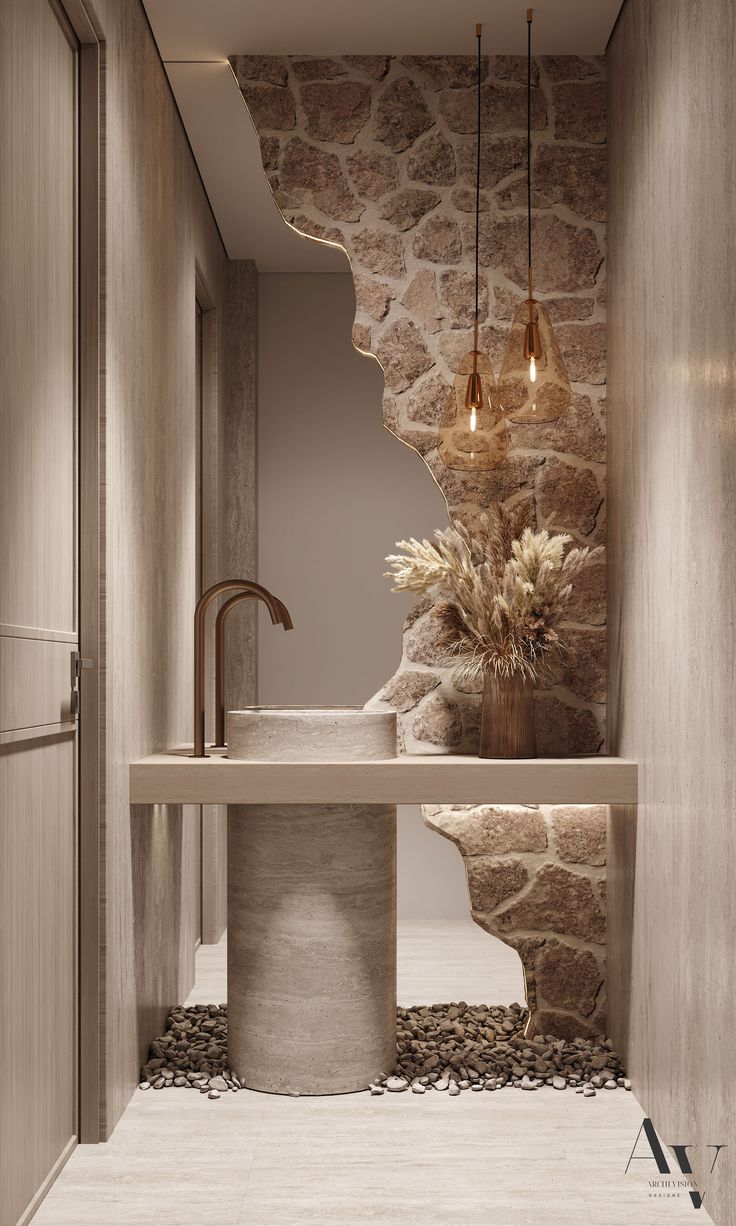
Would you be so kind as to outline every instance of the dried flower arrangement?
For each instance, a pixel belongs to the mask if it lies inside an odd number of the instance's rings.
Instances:
[[[518,676],[536,684],[551,655],[565,647],[559,629],[572,593],[572,579],[594,558],[599,557],[602,549],[574,548],[564,552],[572,539],[568,534],[551,534],[545,529],[535,531],[526,524],[526,510],[508,511],[496,503],[480,519],[477,534],[472,536],[461,524],[435,532],[435,542],[411,540],[396,542],[403,553],[386,557],[392,569],[385,574],[396,582],[393,591],[435,592],[439,598],[434,610],[443,625],[438,645],[447,647],[448,663],[454,663],[459,681],[479,681],[489,671],[500,677]]]

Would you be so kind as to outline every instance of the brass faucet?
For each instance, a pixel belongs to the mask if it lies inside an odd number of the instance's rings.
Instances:
[[[193,757],[207,757],[205,750],[205,678],[204,674],[205,652],[205,614],[211,602],[219,595],[227,591],[236,591],[238,595],[230,599],[219,613],[223,615],[228,607],[245,598],[258,598],[266,604],[273,624],[280,624],[287,630],[293,628],[291,618],[284,604],[259,584],[251,580],[231,579],[214,584],[197,601],[194,617],[194,702]],[[225,619],[218,616],[218,626],[221,632]]]
[[[249,591],[241,591],[229,598],[218,611],[216,619],[215,642],[215,734],[214,747],[225,747],[225,623],[232,609],[244,600],[251,599],[256,595]],[[286,608],[278,598],[271,596],[279,611],[281,624],[287,629],[293,628],[291,618]]]

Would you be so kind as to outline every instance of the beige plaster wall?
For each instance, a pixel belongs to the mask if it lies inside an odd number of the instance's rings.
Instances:
[[[733,944],[736,927],[736,781],[733,744],[736,594],[733,541],[736,522],[736,372],[733,333],[736,302],[732,236],[736,211],[736,10],[716,0],[626,0],[609,48],[610,207],[609,406],[611,749],[639,761],[639,812],[613,811],[610,844],[611,1015],[614,1034],[626,1047],[635,1091],[665,1142],[695,1145],[688,1152],[705,1193],[705,1207],[719,1226],[736,1221],[736,1109],[734,1105]],[[711,1176],[712,1144],[725,1144]]]

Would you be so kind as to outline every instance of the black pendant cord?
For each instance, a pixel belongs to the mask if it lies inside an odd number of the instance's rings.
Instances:
[[[528,41],[527,55],[528,65],[527,96],[527,215],[528,263],[528,269],[532,268],[532,242],[531,163],[531,42],[532,10],[527,10]]]
[[[477,119],[476,142],[476,180],[475,223],[475,347],[477,349],[477,331],[479,316],[479,226],[480,204],[481,130],[481,29],[478,25],[476,34],[477,40]]]

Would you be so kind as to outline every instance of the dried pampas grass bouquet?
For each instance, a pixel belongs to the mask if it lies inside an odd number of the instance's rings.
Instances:
[[[461,683],[484,681],[481,756],[534,756],[529,750],[533,743],[533,713],[532,690],[550,657],[565,646],[560,629],[573,589],[573,580],[587,564],[602,553],[602,549],[568,548],[572,539],[568,534],[552,534],[545,529],[534,531],[526,522],[526,509],[513,511],[494,504],[481,516],[475,535],[460,524],[436,532],[434,542],[411,540],[396,543],[403,553],[387,556],[395,591],[433,593],[437,598],[435,610],[441,625],[439,645],[447,649],[447,661],[455,666],[455,678]],[[513,723],[522,725],[524,753],[484,753],[484,747],[502,746],[513,732]],[[494,724],[507,726],[490,729],[488,723],[492,715]]]

